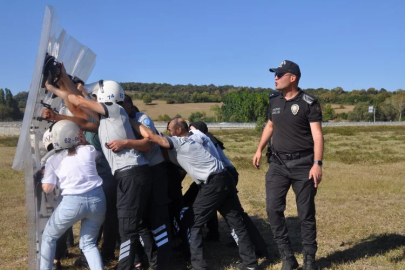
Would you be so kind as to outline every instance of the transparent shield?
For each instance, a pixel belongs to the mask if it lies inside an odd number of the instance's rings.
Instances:
[[[13,164],[13,170],[25,170],[25,179],[27,214],[28,244],[28,269],[39,269],[40,251],[43,230],[47,220],[52,212],[56,207],[58,203],[58,192],[46,195],[42,191],[37,182],[35,182],[34,175],[40,169],[40,163],[41,159],[45,153],[42,143],[42,137],[44,132],[52,123],[42,118],[42,113],[45,108],[50,108],[58,112],[62,107],[62,100],[54,96],[41,87],[43,66],[46,54],[54,56],[59,62],[63,62],[68,74],[75,76],[86,82],[92,71],[95,65],[96,54],[67,33],[59,24],[58,16],[53,6],[46,6],[37,55],[21,130]]]

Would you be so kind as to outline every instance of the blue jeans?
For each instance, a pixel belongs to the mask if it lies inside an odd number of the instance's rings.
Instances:
[[[61,202],[48,221],[42,236],[40,269],[48,270],[52,269],[57,239],[61,237],[65,231],[81,219],[80,243],[79,245],[87,259],[90,269],[94,270],[103,269],[103,265],[100,253],[97,247],[97,239],[100,228],[104,220],[106,209],[106,199],[102,187],[98,187],[86,193],[77,195],[64,195]]]

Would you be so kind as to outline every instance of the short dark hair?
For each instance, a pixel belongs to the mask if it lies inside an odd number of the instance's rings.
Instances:
[[[133,103],[132,99],[129,95],[125,94],[124,96],[124,100],[125,102],[129,102],[133,105],[131,106],[134,106]]]
[[[133,100],[132,99],[129,95],[125,94],[124,102],[128,102],[131,103],[132,108],[134,109],[136,113],[139,112],[140,112],[139,108],[133,104]]]

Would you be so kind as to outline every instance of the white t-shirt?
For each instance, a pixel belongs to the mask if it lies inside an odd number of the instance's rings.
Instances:
[[[102,180],[97,173],[96,164],[96,157],[101,154],[91,145],[82,146],[82,145],[77,147],[77,153],[72,156],[68,156],[67,150],[61,152],[50,157],[46,163],[44,177],[41,183],[58,184],[62,191],[62,195],[71,195],[82,194],[102,185]]]

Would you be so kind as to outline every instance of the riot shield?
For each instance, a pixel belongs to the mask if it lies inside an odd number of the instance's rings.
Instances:
[[[59,191],[57,190],[48,195],[44,194],[41,188],[40,182],[34,179],[34,174],[41,169],[40,164],[41,157],[45,155],[46,151],[42,144],[42,137],[44,132],[53,123],[42,118],[42,113],[45,108],[49,108],[57,112],[61,109],[62,101],[60,98],[54,96],[44,88],[42,87],[43,77],[43,70],[46,57],[52,56],[59,62],[63,62],[66,69],[67,73],[73,77],[75,76],[84,82],[86,82],[92,71],[95,64],[96,56],[92,50],[83,45],[65,31],[59,24],[58,17],[54,7],[50,6],[46,6],[38,51],[35,64],[21,130],[13,164],[13,170],[25,170],[26,205],[27,211],[28,269],[39,269],[41,239],[43,230],[49,217],[58,204],[58,200]]]

